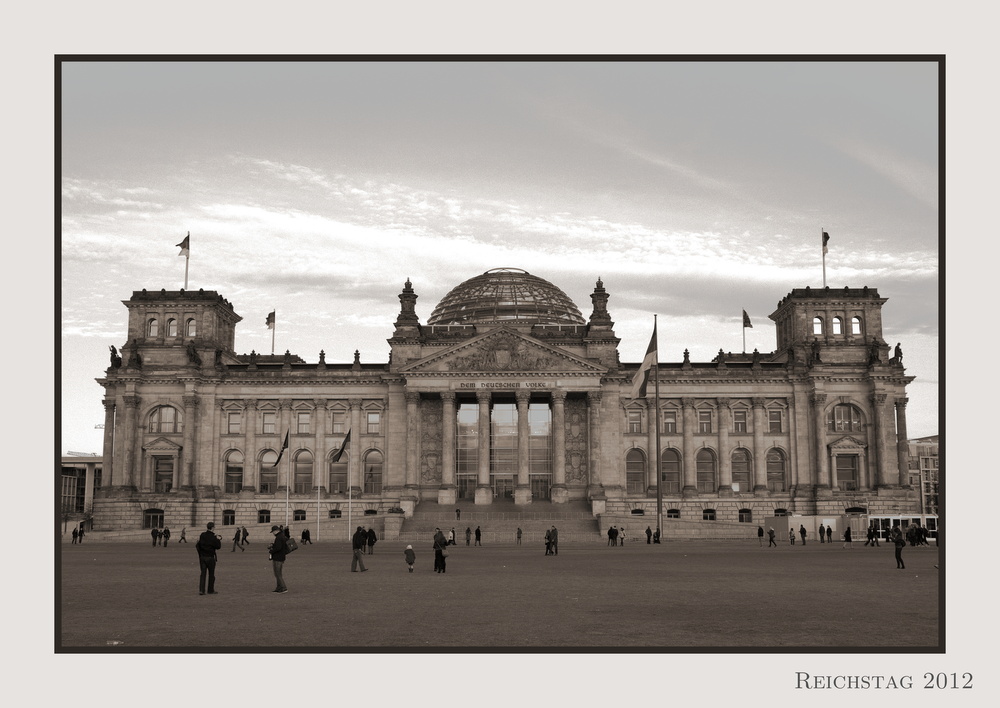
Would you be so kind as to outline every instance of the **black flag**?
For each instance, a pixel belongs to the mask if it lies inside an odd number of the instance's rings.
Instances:
[[[286,433],[283,443],[278,455],[277,459],[272,467],[276,467],[280,461],[284,451],[288,448],[289,436],[288,430]]]
[[[350,429],[344,439],[339,449],[334,453],[330,459],[331,463],[337,463],[340,459],[346,449],[348,443],[350,439]]]

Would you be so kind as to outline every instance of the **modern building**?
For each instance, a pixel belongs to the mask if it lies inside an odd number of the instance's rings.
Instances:
[[[939,466],[939,435],[933,435],[909,440],[909,485],[919,492],[921,514],[939,514],[939,477],[941,473]]]
[[[102,482],[103,458],[97,454],[71,452],[61,458],[60,485],[60,521],[64,528],[70,528],[74,525],[82,522],[87,527],[92,516],[95,492],[101,490]]]
[[[235,330],[242,318],[217,291],[136,291],[123,303],[128,310],[128,337],[102,378],[105,411],[103,483],[94,500],[95,529],[137,529],[154,525],[199,525],[213,518],[227,524],[264,523],[290,503],[298,521],[338,516],[349,501],[376,515],[402,511],[407,518],[422,504],[515,505],[541,511],[582,504],[596,516],[657,511],[656,449],[660,448],[660,491],[666,518],[755,524],[762,518],[785,515],[839,515],[850,509],[885,515],[917,512],[920,497],[911,486],[906,425],[906,377],[899,345],[893,351],[882,335],[882,299],[874,288],[795,289],[780,300],[772,314],[777,338],[773,352],[723,353],[708,362],[663,361],[643,398],[630,398],[638,363],[621,363],[605,283],[596,281],[587,318],[558,286],[520,269],[493,269],[456,285],[421,324],[415,310],[418,294],[408,279],[402,289],[387,362],[328,365],[322,350],[312,362],[289,352],[275,357],[234,351]]]

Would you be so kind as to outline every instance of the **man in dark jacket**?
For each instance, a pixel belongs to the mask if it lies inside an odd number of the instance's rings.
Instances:
[[[352,538],[352,547],[353,551],[352,558],[351,572],[357,572],[360,564],[360,572],[364,572],[367,570],[364,564],[363,559],[364,549],[367,543],[367,534],[362,526],[358,526]]]
[[[206,531],[201,534],[196,546],[199,558],[200,571],[199,590],[200,595],[206,595],[206,574],[207,576],[207,594],[219,594],[214,590],[215,578],[215,570],[217,559],[216,551],[221,548],[221,537],[214,532],[214,522],[208,522]]]
[[[276,581],[276,587],[272,592],[279,593],[286,593],[288,590],[284,583],[282,574],[283,566],[287,553],[287,541],[282,529],[275,525],[270,528],[274,538],[272,543],[269,547],[269,553],[272,561],[273,571]]]
[[[374,528],[369,528],[367,532],[367,538],[366,538],[368,550],[368,554],[373,554],[373,549],[375,544],[377,540],[377,536]]]

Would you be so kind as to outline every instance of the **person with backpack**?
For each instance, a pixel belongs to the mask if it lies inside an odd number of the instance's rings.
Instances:
[[[221,548],[221,536],[214,532],[214,522],[208,522],[206,531],[201,534],[195,546],[199,559],[200,574],[199,585],[199,595],[212,594],[220,594],[215,591],[215,571],[217,560],[216,551]],[[206,575],[207,577],[207,590],[206,587]]]
[[[269,556],[272,562],[273,572],[276,579],[276,587],[272,592],[279,593],[287,593],[288,590],[283,580],[283,565],[287,555],[288,549],[288,542],[282,529],[278,525],[274,525],[270,528],[275,540],[268,546]]]
[[[358,526],[352,538],[352,543],[353,555],[352,559],[351,572],[357,572],[360,565],[360,572],[366,572],[367,569],[364,564],[363,559],[364,550],[367,543],[367,534],[362,526]]]

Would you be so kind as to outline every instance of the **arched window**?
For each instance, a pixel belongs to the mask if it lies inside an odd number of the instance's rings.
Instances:
[[[851,320],[851,333],[854,335],[862,335],[862,323],[860,317],[854,316]]]
[[[231,526],[235,525],[236,521],[236,513],[234,509],[224,509],[222,512],[222,522],[223,526]]]
[[[270,523],[271,519],[270,509],[259,509],[257,517],[259,523],[263,524]]]
[[[630,494],[639,494],[645,492],[646,484],[646,458],[644,453],[640,450],[632,448],[626,455],[626,492]]]
[[[197,334],[196,320],[193,318],[191,318],[186,321],[186,337],[195,337]]]
[[[770,492],[782,492],[786,491],[786,471],[785,456],[782,450],[773,448],[768,451],[766,456],[767,478],[767,487]]]
[[[773,516],[778,517],[786,517],[789,515],[787,509],[783,508],[776,508],[773,512]]]
[[[696,455],[697,485],[698,493],[713,493],[717,491],[716,474],[716,458],[714,452],[706,448],[701,448]]]
[[[278,460],[278,454],[272,450],[265,450],[261,456],[259,462],[259,487],[258,491],[261,493],[269,493],[274,494],[277,490],[277,469],[275,466]]]
[[[861,432],[863,429],[862,416],[861,412],[856,406],[849,404],[837,404],[830,412],[828,423],[830,432]]]
[[[147,324],[147,336],[152,338],[153,337],[157,337],[159,332],[159,326],[157,318],[151,318]]]
[[[293,520],[297,522],[303,522],[307,520],[307,511],[304,509],[295,509],[293,512]]]
[[[703,520],[708,521],[716,521],[716,509],[703,509]]]
[[[738,448],[732,452],[731,458],[733,489],[737,492],[749,492],[753,490],[751,460],[749,451],[744,448]]]
[[[664,493],[676,494],[680,493],[681,489],[680,481],[681,477],[681,457],[678,451],[674,449],[666,449],[661,452],[661,491]]]
[[[154,408],[149,415],[149,425],[148,429],[150,433],[159,434],[174,434],[183,432],[182,417],[181,412],[171,406],[165,405]]]
[[[237,450],[232,450],[227,454],[225,464],[225,492],[231,494],[241,493],[243,485],[243,466],[244,458],[242,453]]]
[[[817,316],[813,318],[813,335],[823,335],[823,321],[821,317]]]
[[[331,460],[328,465],[329,487],[328,489],[329,493],[347,493],[349,454],[345,451],[337,462],[332,462],[332,457],[334,453],[331,453]]]
[[[680,510],[675,508],[671,509],[668,509],[666,513],[666,518],[670,518],[677,519],[681,518]]]
[[[832,330],[834,335],[839,335],[843,334],[843,322],[842,318],[838,316],[833,318],[832,323]]]
[[[376,450],[371,450],[365,455],[363,463],[364,475],[364,483],[363,492],[367,494],[381,494],[382,490],[383,458],[382,453]]]
[[[168,319],[166,327],[166,337],[177,337],[177,323],[176,319],[172,319]]]
[[[312,485],[313,459],[311,452],[304,450],[297,453],[294,460],[294,492],[299,494],[310,493]]]
[[[738,511],[738,521],[742,523],[752,523],[753,517],[752,510],[744,508]]]
[[[158,528],[162,528],[164,524],[164,510],[157,508],[151,508],[143,511],[142,528],[147,529]]]

